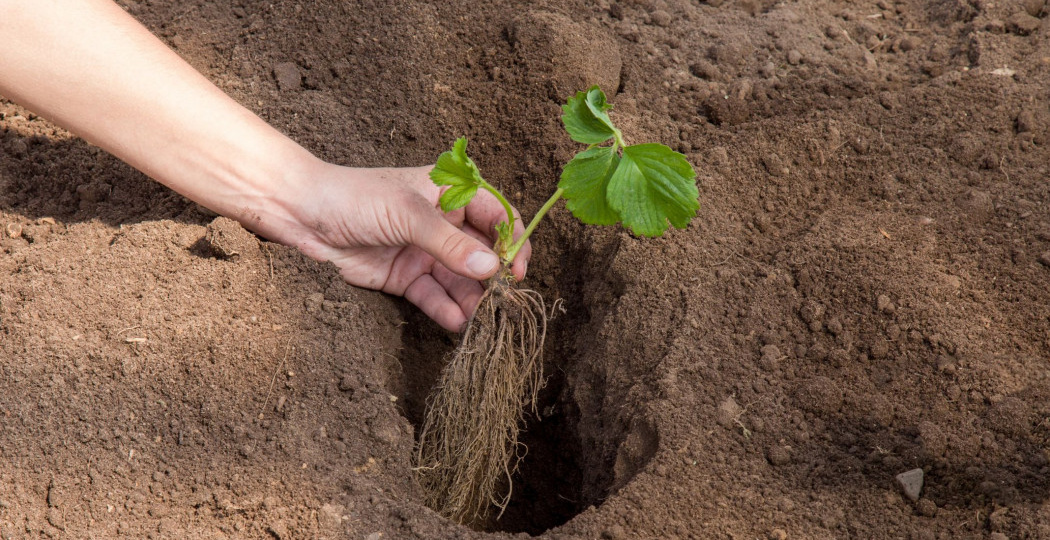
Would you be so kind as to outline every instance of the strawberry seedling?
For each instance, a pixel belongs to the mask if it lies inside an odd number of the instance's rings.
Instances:
[[[439,202],[446,213],[467,205],[481,188],[493,194],[506,209],[507,219],[496,226],[497,240],[494,248],[503,261],[503,269],[490,281],[483,297],[428,404],[417,450],[417,474],[430,506],[453,520],[478,526],[490,520],[494,509],[502,511],[510,500],[513,475],[520,459],[518,435],[527,410],[535,411],[537,394],[543,383],[542,353],[549,315],[541,294],[517,287],[509,271],[510,263],[548,211],[563,197],[568,210],[585,225],[622,225],[639,236],[661,236],[670,226],[684,228],[700,208],[694,170],[683,155],[656,143],[628,145],[609,117],[606,95],[596,86],[571,97],[564,106],[561,119],[572,140],[589,145],[565,165],[556,191],[533,217],[520,237],[514,239],[516,220],[509,201],[481,176],[479,169],[466,153],[467,139],[461,138],[439,158],[430,175],[435,184],[448,187]]]

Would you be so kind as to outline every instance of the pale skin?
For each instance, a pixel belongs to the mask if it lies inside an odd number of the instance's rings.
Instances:
[[[494,224],[507,218],[503,208],[490,194],[481,192],[467,208],[443,215],[437,205],[441,190],[428,179],[429,168],[350,168],[324,162],[223,93],[110,0],[0,0],[0,94],[51,120],[109,152],[186,197],[231,218],[268,239],[297,248],[311,258],[334,263],[345,280],[354,285],[405,297],[444,328],[455,331],[462,329],[483,293],[482,281],[497,273],[500,261],[492,249]],[[527,244],[515,258],[511,268],[517,279],[523,279],[532,249]]]

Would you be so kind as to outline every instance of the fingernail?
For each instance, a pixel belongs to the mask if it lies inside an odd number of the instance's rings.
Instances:
[[[466,261],[467,268],[476,275],[486,275],[491,273],[495,270],[499,263],[497,256],[491,252],[479,251],[475,251],[469,255]]]

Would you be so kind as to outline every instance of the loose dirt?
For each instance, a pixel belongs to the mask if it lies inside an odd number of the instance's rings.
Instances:
[[[547,336],[548,381],[522,440],[529,446],[511,504],[493,531],[472,531],[425,507],[409,468],[425,400],[456,340],[399,299],[346,286],[331,267],[247,234],[16,105],[0,101],[0,538],[496,538],[522,532],[552,539],[701,538],[1050,538],[1050,103],[1050,21],[1044,1],[602,0],[595,2],[246,2],[122,0],[122,5],[236,99],[326,159],[357,167],[430,164],[457,136],[468,135],[479,166],[529,216],[556,185],[560,166],[579,148],[561,133],[558,108],[568,94],[593,81],[605,85],[623,131],[685,152],[698,169],[702,208],[692,226],[661,239],[641,239],[614,228],[584,228],[557,208],[538,232],[527,286],[566,303]],[[924,469],[921,497],[914,503],[897,487],[896,474]]]

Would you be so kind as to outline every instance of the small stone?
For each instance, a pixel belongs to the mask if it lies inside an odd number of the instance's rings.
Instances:
[[[1041,254],[1038,258],[1038,262],[1045,266],[1050,267],[1050,251],[1046,251]]]
[[[830,333],[837,336],[843,332],[843,326],[840,320],[836,318],[830,319],[827,324],[827,328]]]
[[[911,501],[916,502],[919,500],[923,486],[924,480],[924,473],[921,468],[917,468],[898,474],[895,478],[902,491]]]
[[[938,509],[936,503],[926,497],[917,501],[916,508],[919,514],[926,517],[932,517],[936,515]]]
[[[373,532],[365,537],[365,540],[381,540],[383,536],[384,536],[382,532]]]
[[[5,228],[7,236],[13,239],[21,237],[23,233],[23,226],[18,223],[9,223]]]
[[[797,49],[792,49],[787,52],[787,60],[789,64],[794,65],[798,65],[802,60],[802,55]]]
[[[277,83],[280,90],[285,91],[296,90],[301,89],[302,75],[297,65],[291,62],[283,62],[275,65],[273,71]]]
[[[777,528],[772,530],[769,535],[769,540],[787,540],[788,536],[787,532],[785,530]]]
[[[354,378],[348,375],[344,375],[340,380],[338,384],[338,390],[345,392],[351,392],[357,388],[358,386]]]

